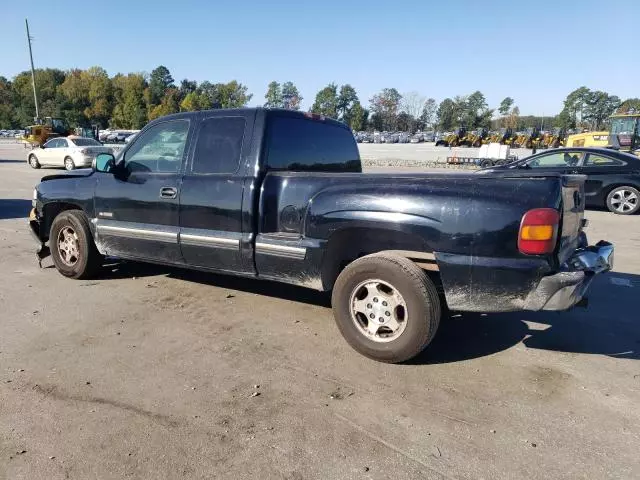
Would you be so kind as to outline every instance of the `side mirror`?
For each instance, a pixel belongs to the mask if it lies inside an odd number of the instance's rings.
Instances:
[[[94,171],[105,173],[112,173],[114,169],[115,165],[115,157],[110,153],[102,153],[98,154],[93,162],[92,167]]]

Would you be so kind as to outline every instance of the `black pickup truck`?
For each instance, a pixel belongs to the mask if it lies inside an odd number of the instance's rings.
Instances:
[[[605,241],[589,248],[584,232],[584,177],[511,171],[486,176],[434,174],[389,175],[363,174],[357,146],[351,131],[341,123],[313,114],[260,108],[182,113],[152,121],[117,157],[100,153],[91,168],[44,177],[35,190],[29,225],[39,244],[38,257],[50,254],[61,275],[82,279],[98,273],[105,256],[164,264],[284,282],[331,293],[336,324],[348,342],[360,352],[379,361],[400,362],[419,354],[434,337],[443,311],[565,310],[581,302],[594,274],[611,269],[614,247]]]

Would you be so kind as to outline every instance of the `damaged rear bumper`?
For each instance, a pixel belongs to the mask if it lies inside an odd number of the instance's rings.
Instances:
[[[559,311],[569,309],[582,301],[591,282],[596,274],[608,271],[613,267],[614,247],[610,242],[600,241],[594,246],[578,249],[565,264],[562,272],[543,277],[534,291],[527,296],[524,307],[525,310],[552,310]]]

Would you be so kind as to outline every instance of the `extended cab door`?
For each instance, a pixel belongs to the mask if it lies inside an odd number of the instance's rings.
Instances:
[[[94,201],[97,243],[110,255],[169,263],[182,263],[182,258],[178,242],[178,224],[180,176],[188,142],[191,122],[187,117],[154,123],[145,128],[125,151],[119,161],[114,173],[96,173],[97,177]]]
[[[247,169],[247,157],[251,149],[254,113],[236,112],[208,112],[201,118],[195,136],[195,144],[185,170],[180,193],[180,243],[183,256],[187,264],[214,270],[251,273],[255,271],[251,255],[243,255],[243,245],[250,245],[253,237],[250,223],[245,220],[243,225],[243,199],[245,184],[250,185],[256,173]]]

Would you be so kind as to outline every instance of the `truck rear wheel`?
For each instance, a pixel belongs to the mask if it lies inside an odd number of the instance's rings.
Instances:
[[[66,210],[55,217],[50,232],[49,243],[52,259],[58,271],[66,277],[77,279],[86,279],[94,275],[102,265],[102,258],[93,241],[86,216],[80,210]]]
[[[338,277],[334,286],[332,297],[332,304],[335,320],[340,331],[349,344],[357,351],[368,357],[382,362],[395,363],[406,361],[418,355],[432,340],[437,330],[441,314],[441,305],[436,287],[423,270],[408,259],[392,255],[375,254],[360,258],[347,266]]]

